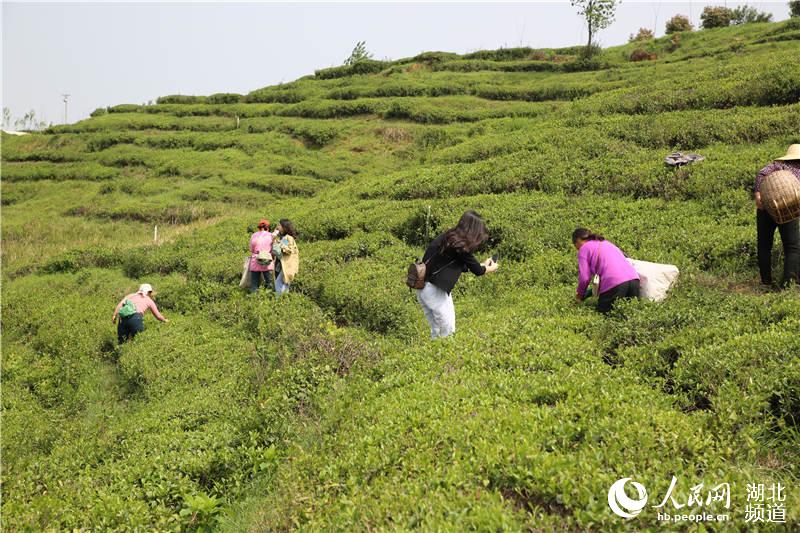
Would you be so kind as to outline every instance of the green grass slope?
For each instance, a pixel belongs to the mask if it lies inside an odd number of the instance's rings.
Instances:
[[[757,169],[800,140],[800,24],[789,21],[699,32],[607,49],[593,61],[580,60],[577,49],[509,49],[462,55],[434,52],[403,60],[326,69],[296,81],[243,95],[167,96],[150,106],[122,105],[97,111],[87,120],[27,136],[2,138],[3,348],[2,522],[7,531],[85,530],[615,530],[686,527],[658,522],[654,508],[627,522],[612,514],[605,500],[610,484],[625,476],[645,484],[655,505],[677,474],[676,497],[685,503],[692,486],[731,483],[731,521],[716,529],[743,529],[748,482],[787,486],[786,529],[800,529],[800,296],[796,289],[775,294],[757,286],[752,182]],[[431,344],[422,313],[402,282],[406,265],[424,248],[426,220],[431,234],[448,227],[469,207],[484,214],[492,233],[486,251],[500,251],[501,270],[483,279],[465,276],[454,292],[458,330],[455,338]],[[579,224],[602,232],[634,258],[678,264],[683,274],[666,302],[626,302],[606,320],[573,300],[577,269],[570,233]],[[300,231],[301,271],[292,293],[278,302],[269,294],[245,295],[237,287],[250,230],[261,217],[294,219]],[[134,342],[118,347],[109,318],[118,299],[144,281],[154,284],[170,324],[154,324]],[[675,149],[701,152],[707,160],[681,169],[665,167],[663,157]],[[656,59],[630,62],[637,47]]]

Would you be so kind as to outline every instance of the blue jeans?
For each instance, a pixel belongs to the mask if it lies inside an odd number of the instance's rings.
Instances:
[[[144,331],[143,315],[140,313],[136,313],[128,317],[124,318],[119,317],[117,330],[118,336],[118,342],[121,344],[129,339],[133,339],[137,333]]]
[[[262,278],[264,287],[268,289],[272,289],[274,285],[273,278],[273,271],[250,271],[250,293],[258,291]]]
[[[278,295],[283,294],[290,291],[290,284],[284,281],[283,272],[280,272],[277,276],[275,280],[275,290]]]

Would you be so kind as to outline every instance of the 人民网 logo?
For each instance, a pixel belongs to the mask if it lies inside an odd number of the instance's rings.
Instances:
[[[608,502],[609,506],[614,513],[619,516],[627,519],[632,518],[638,515],[647,503],[647,491],[643,485],[628,478],[622,478],[611,485],[608,494]],[[624,492],[625,485],[629,480],[634,488],[635,488],[638,494],[638,499],[632,499]]]

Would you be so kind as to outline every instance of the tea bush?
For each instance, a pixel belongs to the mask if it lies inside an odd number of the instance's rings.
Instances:
[[[665,30],[666,34],[672,34],[678,32],[691,31],[693,30],[693,26],[687,17],[683,15],[676,15],[667,21]]]
[[[301,454],[291,470],[278,475],[277,488],[251,516],[254,524],[282,527],[291,524],[310,529],[345,526],[356,528],[400,523],[405,527],[432,527],[519,528],[529,526],[615,527],[600,497],[621,473],[616,471],[620,464],[646,464],[646,473],[662,493],[672,473],[694,464],[710,477],[724,476],[741,489],[749,474],[729,471],[722,458],[734,451],[705,438],[697,429],[717,422],[702,413],[687,415],[669,406],[657,392],[637,383],[634,375],[607,367],[588,352],[585,359],[574,360],[587,342],[579,320],[554,321],[544,316],[511,314],[517,319],[496,325],[494,335],[469,334],[457,344],[470,346],[471,357],[465,358],[455,344],[445,343],[403,351],[383,364],[395,378],[389,383],[371,383],[366,378],[353,386],[360,398],[370,398],[360,417],[346,416],[355,397],[344,395],[329,407],[332,417],[343,422],[334,439],[322,440]],[[548,302],[547,294],[526,293],[522,299],[533,309],[567,312]],[[665,435],[681,434],[681,443],[670,453],[662,454]],[[482,323],[507,314],[511,309],[488,311],[484,308],[476,319]],[[620,392],[628,399],[611,414],[608,402]],[[632,419],[648,424],[646,435],[628,423]],[[453,505],[466,510],[456,514],[446,511]],[[597,479],[595,472],[608,472],[607,479]],[[413,504],[424,496],[426,506]],[[654,515],[644,523],[656,525]],[[655,407],[660,416],[650,416]]]
[[[258,362],[247,339],[262,333],[243,329],[244,338],[231,336],[191,309],[183,309],[189,316],[172,316],[171,324],[152,325],[134,341],[117,349],[106,321],[115,300],[89,295],[130,291],[130,280],[91,269],[77,274],[26,278],[11,294],[17,304],[6,316],[7,324],[35,340],[28,351],[17,337],[2,341],[14,343],[4,362],[3,379],[12,392],[4,395],[4,410],[10,417],[12,436],[22,422],[21,415],[62,408],[62,417],[72,414],[68,425],[30,425],[11,446],[5,440],[4,451],[11,456],[14,474],[40,483],[11,484],[25,505],[4,501],[7,525],[20,528],[77,527],[88,522],[104,527],[126,529],[156,524],[164,528],[195,528],[204,521],[213,526],[222,501],[245,488],[252,476],[269,474],[277,465],[286,425],[285,409],[300,400],[308,409],[314,402],[314,387],[325,387],[335,376],[331,369],[339,349],[307,362],[295,358],[291,371],[299,377],[301,372],[319,374],[315,382],[306,381],[302,393],[286,379],[270,381],[274,386],[257,393],[249,387],[259,383],[254,369],[282,373],[278,359]],[[308,329],[317,320],[323,340],[328,330],[321,315],[307,313],[309,303],[293,306],[288,302],[279,308],[287,326],[296,320]],[[276,331],[265,332],[258,349],[280,353],[303,339]],[[36,287],[44,286],[64,296],[52,304],[73,311],[67,316],[37,302]],[[164,291],[181,292],[181,286],[166,279],[152,281]],[[272,306],[248,311],[262,316]],[[34,391],[36,400],[25,401],[27,391]],[[38,461],[25,462],[34,449]],[[287,389],[274,390],[277,382],[286,383]],[[223,308],[223,314],[230,316],[233,308]],[[50,489],[40,495],[42,484]],[[108,380],[100,387],[97,378]],[[166,347],[170,358],[161,356]]]
[[[10,182],[23,181],[50,180],[60,181],[67,180],[87,180],[92,181],[113,180],[120,176],[120,172],[96,163],[87,162],[71,163],[36,162],[14,163],[7,163],[3,165],[2,178]]]
[[[373,74],[382,71],[387,65],[385,62],[366,59],[351,65],[323,69],[315,71],[315,77],[321,79],[328,79],[360,75]]]

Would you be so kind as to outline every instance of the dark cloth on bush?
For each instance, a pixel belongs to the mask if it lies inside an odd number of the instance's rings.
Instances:
[[[665,163],[670,166],[681,166],[695,162],[705,160],[704,156],[697,154],[685,154],[681,152],[675,152],[665,157]]]
[[[609,312],[613,308],[615,301],[621,298],[638,298],[640,289],[640,279],[634,279],[619,284],[604,292],[599,294],[597,310],[604,314]]]
[[[783,224],[777,224],[767,211],[757,209],[757,246],[759,270],[762,283],[768,285],[772,284],[772,252],[775,230],[779,231],[784,251],[784,271],[783,286],[789,285],[790,280],[800,284],[800,218]]]
[[[118,337],[118,342],[121,344],[127,340],[134,338],[137,333],[144,331],[143,313],[136,313],[126,318],[119,317],[117,329]]]
[[[427,248],[423,257],[423,262],[426,262],[426,281],[445,291],[449,294],[452,290],[462,273],[469,271],[478,276],[485,275],[486,269],[471,253],[461,252],[450,249],[440,253],[445,234],[443,233],[434,239]]]

